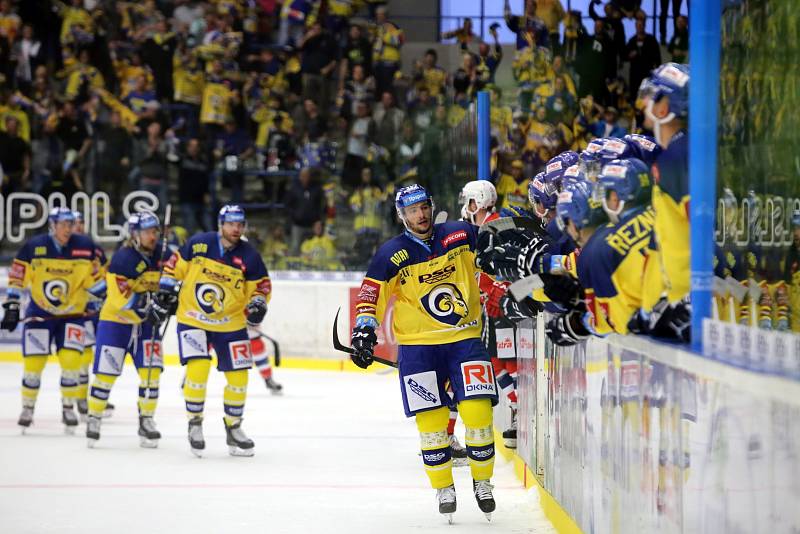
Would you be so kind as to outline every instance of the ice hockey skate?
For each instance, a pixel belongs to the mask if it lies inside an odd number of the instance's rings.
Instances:
[[[114,413],[115,407],[112,403],[109,402],[104,409],[103,414],[103,418],[108,418],[112,417],[113,413]]]
[[[33,407],[29,407],[25,406],[22,410],[17,423],[21,427],[22,434],[25,434],[27,428],[30,427],[33,421],[33,415],[34,411]]]
[[[460,443],[455,435],[449,436],[450,442],[450,449],[452,461],[454,467],[463,467],[468,465],[468,459],[467,452],[464,446]]]
[[[503,431],[502,436],[504,444],[507,448],[512,449],[516,449],[517,445],[517,410],[512,408],[511,413],[511,425],[507,430]]]
[[[282,384],[278,383],[271,377],[265,379],[265,385],[272,395],[278,396],[283,394],[283,388]]]
[[[86,399],[79,399],[76,401],[76,405],[79,416],[80,422],[86,422],[88,414],[88,403]]]
[[[65,433],[72,436],[75,432],[75,430],[79,423],[78,417],[72,405],[62,405],[62,422],[65,426]]]
[[[456,510],[457,506],[455,487],[453,484],[444,488],[437,489],[437,497],[439,513],[445,515],[449,524],[453,524],[453,514]]]
[[[196,416],[189,420],[188,427],[188,437],[191,450],[192,453],[199,458],[202,457],[205,447],[205,443],[202,430],[202,425],[203,421],[202,417]]]
[[[492,492],[493,487],[489,480],[485,480],[477,481],[473,480],[473,488],[476,500],[481,511],[485,514],[488,521],[491,521],[491,513],[496,509],[496,504]]]
[[[139,416],[139,425],[138,434],[140,438],[140,446],[144,448],[158,448],[158,441],[161,437],[160,433],[156,428],[153,418],[148,416]]]
[[[241,427],[241,419],[234,424],[229,426],[226,422],[225,424],[226,436],[226,441],[229,447],[229,453],[233,456],[239,456],[250,457],[254,455],[254,442],[246,436]]]
[[[87,419],[86,437],[87,439],[87,447],[94,448],[97,442],[100,438],[100,431],[102,419],[100,417],[89,415]]]

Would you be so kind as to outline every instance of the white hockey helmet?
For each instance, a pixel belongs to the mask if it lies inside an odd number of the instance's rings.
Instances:
[[[494,212],[497,199],[497,195],[495,187],[492,183],[486,180],[477,180],[466,183],[463,187],[459,196],[459,202],[462,206],[461,211],[461,215],[463,219],[478,225],[484,221],[476,222],[474,219],[475,214],[481,209],[485,209],[489,213]],[[470,201],[475,201],[475,209],[470,211]]]

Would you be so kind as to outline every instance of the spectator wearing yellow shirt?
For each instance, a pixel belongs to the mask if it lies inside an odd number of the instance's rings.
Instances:
[[[557,47],[560,39],[560,34],[559,27],[561,23],[566,17],[566,13],[560,0],[536,0],[535,4],[536,6],[535,14],[544,24],[549,34],[549,41],[551,48]]]
[[[498,180],[496,189],[498,196],[498,205],[502,208],[520,207],[527,209],[528,201],[528,185],[530,180],[524,176],[524,165],[521,160],[517,159],[511,163],[511,174],[502,174]]]
[[[233,117],[232,112],[232,108],[240,99],[238,92],[232,89],[230,83],[222,77],[223,64],[220,61],[214,61],[212,67],[212,72],[206,78],[200,112],[200,122],[203,127],[220,127],[224,125],[227,120]]]
[[[111,53],[114,69],[120,84],[119,90],[120,94],[120,99],[124,100],[130,92],[138,89],[139,79],[142,78],[145,80],[145,88],[150,89],[153,85],[153,75],[149,67],[143,64],[142,57],[138,51],[133,51],[130,56],[130,59],[124,58],[120,58],[120,53],[116,47],[111,47]]]
[[[62,25],[60,35],[60,39],[62,46],[77,42],[92,41],[95,29],[94,20],[88,10],[83,7],[83,0],[71,0],[70,5],[64,3],[59,1],[54,2],[57,10],[62,19]]]
[[[281,225],[275,225],[270,232],[267,238],[264,240],[260,250],[265,263],[269,265],[271,269],[281,270],[286,268],[286,259],[289,254],[289,247],[286,241],[285,228]]]
[[[322,222],[318,220],[312,225],[313,236],[303,242],[301,246],[301,255],[307,267],[314,270],[336,270],[342,267],[337,257],[335,244],[332,239],[323,232],[324,228]]]
[[[372,170],[368,167],[361,171],[361,183],[349,199],[351,209],[355,215],[354,222],[354,228],[356,236],[355,251],[356,261],[360,264],[366,263],[373,255],[380,239],[382,220],[382,207],[385,197],[384,192],[372,182]]]
[[[21,19],[12,9],[10,0],[0,0],[0,38],[6,39],[10,46],[14,41],[21,26]]]
[[[376,9],[375,14],[377,24],[373,48],[373,57],[374,73],[377,84],[377,93],[381,94],[385,91],[391,91],[395,75],[400,67],[400,50],[404,41],[404,33],[397,25],[388,20],[388,12],[385,6],[381,6]]]
[[[446,71],[437,65],[438,55],[434,49],[428,49],[425,53],[422,63],[422,82],[428,90],[430,96],[435,98],[444,93],[447,80],[447,75]]]

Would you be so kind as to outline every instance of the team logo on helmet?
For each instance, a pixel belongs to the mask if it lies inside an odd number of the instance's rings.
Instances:
[[[448,283],[438,285],[421,299],[423,306],[430,316],[439,322],[454,326],[467,317],[469,311],[466,302],[461,293],[455,285]]]
[[[200,308],[207,314],[220,313],[223,311],[223,305],[225,298],[225,291],[219,286],[212,283],[205,283],[197,285],[195,292],[196,300]]]
[[[69,286],[66,280],[60,279],[53,279],[46,282],[43,287],[43,293],[48,302],[55,307],[59,307],[67,301]]]

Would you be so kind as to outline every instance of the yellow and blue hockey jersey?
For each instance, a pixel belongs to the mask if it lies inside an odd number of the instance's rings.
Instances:
[[[114,254],[105,275],[106,289],[106,299],[100,312],[100,320],[128,324],[138,324],[142,322],[144,309],[147,303],[146,293],[158,291],[161,263],[157,260],[161,254],[161,244],[159,243],[152,254],[147,255],[129,246],[122,247]],[[169,260],[171,253],[168,249],[161,261]]]
[[[644,296],[643,278],[647,258],[646,250],[651,240],[656,217],[651,207],[646,209],[637,208],[616,224],[608,224],[598,229],[583,248],[577,259],[577,271],[579,279],[584,288],[587,307],[592,316],[594,332],[601,335],[613,332],[624,334],[628,332],[628,321],[641,308]]]
[[[242,329],[246,327],[245,308],[254,295],[262,295],[268,302],[271,296],[271,283],[266,267],[256,249],[243,239],[228,251],[223,248],[219,234],[215,232],[207,232],[194,235],[172,256],[165,266],[163,275],[160,282],[160,286],[174,286],[180,282],[179,302],[176,316],[179,323],[215,332],[229,332]]]
[[[380,247],[370,264],[360,289],[356,306],[357,324],[370,323],[377,325],[382,321],[391,295],[396,297],[392,319],[392,328],[399,345],[433,345],[481,337],[481,307],[475,262],[475,250],[477,238],[477,227],[464,222],[454,222],[435,225],[431,239],[426,243],[407,232],[393,238]]]
[[[655,182],[652,195],[652,204],[655,211],[655,232],[668,289],[668,300],[674,303],[690,293],[689,198],[688,167],[688,134],[684,131],[680,131],[672,138],[668,146],[659,156],[652,169]]]
[[[84,235],[73,234],[65,246],[60,246],[49,234],[40,234],[27,241],[22,247],[13,261],[9,274],[9,294],[20,294],[23,289],[30,289],[31,299],[26,316],[46,317],[64,315],[83,314],[89,297],[88,290],[98,279],[98,265],[94,242]]]

